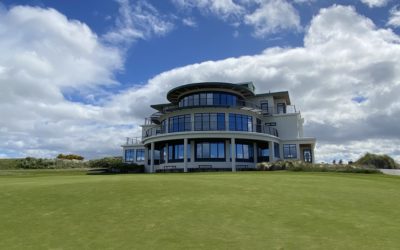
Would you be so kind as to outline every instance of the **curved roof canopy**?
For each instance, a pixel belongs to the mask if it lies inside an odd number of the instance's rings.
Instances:
[[[251,97],[255,95],[252,89],[249,88],[254,88],[252,83],[240,83],[238,84],[222,82],[202,82],[198,83],[193,83],[180,86],[174,88],[167,93],[167,98],[170,102],[174,103],[178,102],[181,97],[186,93],[190,91],[191,92],[194,90],[199,90],[211,88],[216,89],[221,89],[221,91],[229,89],[245,97]]]

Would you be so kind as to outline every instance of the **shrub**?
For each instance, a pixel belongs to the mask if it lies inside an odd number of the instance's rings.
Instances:
[[[306,163],[302,161],[278,161],[273,163],[265,162],[257,164],[257,169],[261,171],[265,171],[284,170],[293,171],[300,172],[298,171],[307,172],[331,172],[354,173],[381,173],[377,169],[371,168],[363,168],[358,166],[331,164],[316,164]]]
[[[84,160],[84,157],[83,157],[79,155],[70,154],[66,155],[60,154],[57,157],[57,159],[73,160]]]
[[[366,154],[356,161],[355,164],[362,167],[367,167],[371,168],[371,167],[375,168],[388,169],[394,169],[399,168],[399,167],[394,160],[394,159],[387,155],[379,155],[368,153],[366,153]]]
[[[144,165],[130,164],[123,163],[122,157],[106,157],[101,159],[91,160],[89,162],[89,167],[92,168],[100,168],[107,169],[107,171],[112,172],[124,173],[133,172],[137,173],[142,172],[144,172]]]
[[[88,164],[86,162],[74,160],[49,159],[38,158],[30,157],[26,157],[26,158],[18,160],[17,166],[18,168],[29,169],[58,169],[77,168],[86,168]]]

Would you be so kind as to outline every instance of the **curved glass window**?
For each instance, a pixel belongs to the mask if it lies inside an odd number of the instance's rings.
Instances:
[[[179,107],[203,106],[235,106],[239,104],[241,100],[238,96],[235,95],[230,93],[220,92],[203,92],[201,93],[191,94],[184,97],[179,101]]]
[[[247,131],[251,132],[253,131],[252,116],[245,115],[239,114],[230,113],[229,116],[229,130],[234,131]]]
[[[251,144],[243,143],[239,143],[235,145],[236,147],[236,161],[241,162],[252,162],[254,154],[253,153],[253,145]]]
[[[184,144],[169,144],[168,147],[168,161],[171,162],[183,162],[184,160]]]
[[[170,133],[174,132],[191,131],[191,115],[189,114],[187,115],[182,115],[171,117],[169,119],[169,125],[168,132]]]
[[[194,130],[197,131],[201,131],[220,130],[225,130],[225,114],[223,113],[196,113],[194,117]]]
[[[211,161],[209,160],[216,161],[225,161],[225,143],[221,141],[222,142],[217,141],[219,142],[197,142],[196,145],[196,154],[195,152],[196,157],[196,161]]]

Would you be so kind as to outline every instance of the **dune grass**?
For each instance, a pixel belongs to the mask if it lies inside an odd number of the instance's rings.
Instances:
[[[9,173],[0,176],[0,249],[398,249],[400,245],[400,178],[395,176],[328,173],[280,172],[225,173],[115,175],[87,175],[78,171],[43,172],[36,174],[13,175]]]

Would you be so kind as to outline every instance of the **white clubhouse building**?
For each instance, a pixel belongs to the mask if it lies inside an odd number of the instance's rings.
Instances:
[[[262,162],[271,162],[279,160],[302,160],[306,162],[314,162],[314,150],[316,139],[303,136],[303,119],[300,113],[291,102],[287,91],[261,94],[254,94],[255,88],[251,82],[237,84],[220,82],[203,82],[183,85],[170,90],[167,94],[168,103],[151,105],[157,112],[145,119],[145,123],[142,127],[142,138],[127,138],[126,143],[122,145],[124,162],[144,164],[146,172],[165,172],[169,171],[184,172],[211,170],[226,170],[233,171],[256,168],[256,164]]]

